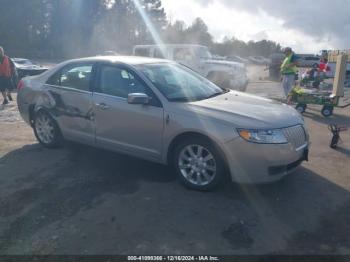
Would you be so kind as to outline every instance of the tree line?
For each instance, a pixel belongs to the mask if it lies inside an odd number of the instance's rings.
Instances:
[[[216,42],[211,35],[205,22],[198,17],[190,26],[181,21],[170,22],[160,0],[0,0],[2,12],[0,19],[0,45],[4,47],[10,55],[15,56],[42,58],[67,58],[100,54],[107,50],[111,50],[124,54],[129,54],[133,46],[139,44],[169,43],[200,44],[208,46],[212,52],[223,56],[232,55],[261,55],[266,56],[281,49],[280,45],[274,42],[265,40],[257,42],[251,41],[247,43],[234,38],[227,38],[222,42]]]

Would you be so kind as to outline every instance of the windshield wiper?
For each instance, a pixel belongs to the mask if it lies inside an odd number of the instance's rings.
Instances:
[[[167,99],[171,102],[189,102],[194,101],[188,98],[183,97],[181,98],[173,98]]]
[[[218,92],[216,93],[215,93],[207,97],[206,99],[208,99],[224,94],[228,92]]]

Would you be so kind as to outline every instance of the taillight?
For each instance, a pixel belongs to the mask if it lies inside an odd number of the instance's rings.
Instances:
[[[19,90],[23,88],[24,86],[24,82],[21,80],[20,80],[17,86],[18,91]]]

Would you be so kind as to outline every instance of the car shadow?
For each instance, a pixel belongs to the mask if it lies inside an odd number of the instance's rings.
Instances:
[[[349,126],[350,124],[350,118],[346,116],[342,115],[338,115],[335,111],[334,114],[334,115],[328,118],[324,117],[320,112],[321,109],[312,108],[308,108],[306,112],[302,114],[304,115],[303,116],[311,119],[322,124],[326,124],[327,125],[331,124],[344,125]]]
[[[52,150],[46,149],[37,144],[29,145],[11,152],[0,158],[1,173],[0,178],[0,212],[3,219],[19,216],[8,225],[8,229],[0,233],[0,253],[16,242],[24,234],[31,234],[51,223],[73,216],[82,210],[92,209],[99,204],[104,195],[111,194],[118,196],[132,195],[139,192],[142,182],[164,184],[175,181],[174,172],[169,172],[167,167],[138,159],[110,152],[72,143],[67,143],[64,148]]]
[[[343,154],[350,156],[350,149],[341,147],[338,146],[335,150]]]
[[[307,168],[301,166],[296,171],[280,181],[271,184],[259,185],[245,185],[235,184],[228,186],[220,190],[222,195],[242,202],[255,213],[255,220],[244,222],[253,226],[246,230],[251,233],[252,239],[256,228],[262,226],[266,238],[275,243],[275,252],[283,253],[284,248],[294,241],[293,236],[301,232],[312,232],[324,230],[318,227],[322,221],[333,214],[342,205],[350,201],[350,192],[345,188],[327,179]],[[310,252],[311,255],[312,250],[307,250],[303,249],[299,254]],[[327,245],[327,238],[323,238],[324,244]],[[260,251],[264,254],[264,248]],[[334,241],[329,239],[329,242]]]
[[[20,244],[19,240],[32,235],[48,225],[74,217],[80,212],[97,209],[107,217],[111,217],[120,209],[119,220],[125,218],[125,225],[129,225],[128,217],[135,219],[135,210],[139,210],[137,216],[140,221],[148,226],[153,235],[157,235],[162,243],[166,243],[169,239],[179,239],[181,253],[202,254],[206,253],[225,254],[234,253],[238,250],[244,250],[248,253],[263,253],[273,248],[277,250],[283,249],[292,234],[306,230],[316,230],[320,220],[332,212],[340,205],[350,199],[349,191],[341,186],[304,167],[300,167],[297,171],[279,182],[265,185],[243,185],[227,182],[213,192],[198,192],[189,190],[177,183],[174,172],[168,167],[90,147],[69,143],[64,149],[48,150],[36,144],[17,149],[0,158],[1,173],[0,178],[0,213],[7,222],[0,233],[0,253],[5,253],[9,248]],[[106,228],[91,231],[89,236],[92,240],[97,234],[104,234],[106,238],[113,233],[106,224]],[[127,197],[132,199],[133,207],[121,204],[117,199]],[[103,247],[104,252],[111,254],[119,251],[113,245]],[[113,210],[102,210],[104,201],[113,201]],[[159,253],[159,245],[154,245],[143,252],[147,253]],[[184,245],[187,236],[197,245]],[[145,204],[145,197],[156,203],[152,205]],[[142,234],[145,239],[150,237],[147,230]],[[75,246],[66,239],[67,245]],[[130,240],[129,246],[137,245]],[[114,196],[106,199],[105,195]]]

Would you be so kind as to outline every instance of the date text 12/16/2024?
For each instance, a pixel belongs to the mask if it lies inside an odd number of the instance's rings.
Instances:
[[[128,256],[128,261],[219,261],[219,258],[214,256]]]

